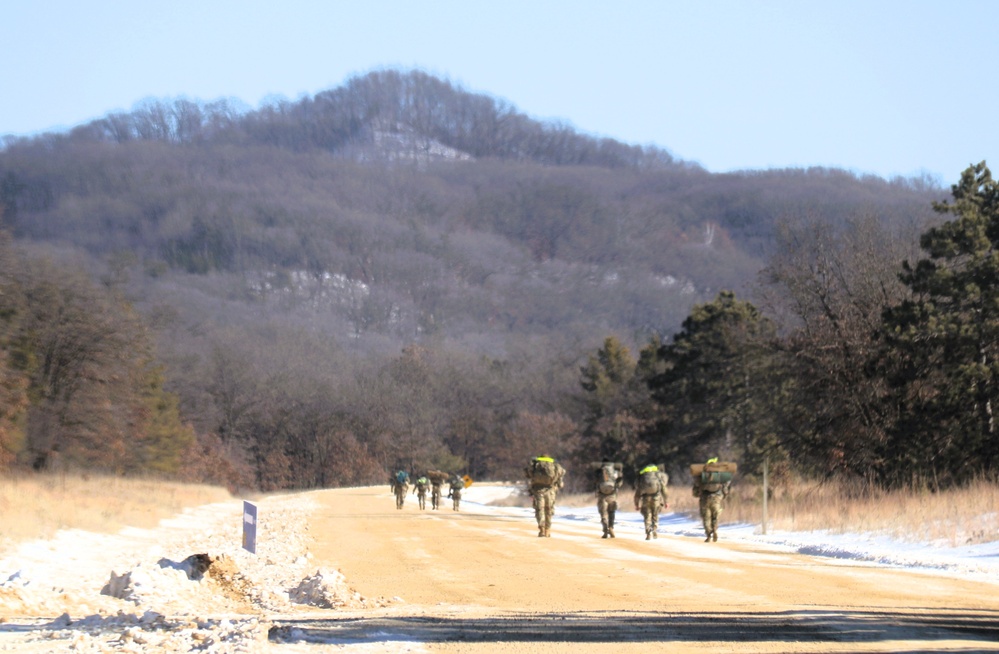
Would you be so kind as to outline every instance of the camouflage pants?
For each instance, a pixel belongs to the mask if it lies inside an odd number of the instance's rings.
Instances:
[[[452,501],[453,499],[453,511],[459,511],[459,506],[461,498],[461,493],[452,491],[451,496]]]
[[[616,494],[604,495],[598,495],[597,505],[603,528],[605,533],[613,529],[615,521],[615,517],[618,506],[618,500]]]
[[[536,518],[540,532],[546,535],[550,528],[556,500],[557,490],[553,488],[540,488],[532,490],[533,504]]]
[[[722,506],[723,494],[719,492],[717,493],[710,493],[702,492],[699,499],[700,512],[705,532],[709,538],[717,538],[717,531],[718,519],[722,512]]]
[[[431,496],[432,504],[432,509],[439,509],[441,499],[442,495],[442,491],[440,487],[436,487],[432,489],[432,498]]]
[[[660,494],[654,495],[645,495],[641,496],[639,509],[643,517],[646,536],[653,536],[657,533],[659,516],[662,505]]]
[[[426,489],[418,489],[417,494],[418,495],[419,507],[421,510],[425,510],[426,500],[426,496],[427,494]]]
[[[403,507],[405,498],[408,491],[408,484],[403,483],[401,484],[396,484],[395,488],[396,508],[401,510]]]

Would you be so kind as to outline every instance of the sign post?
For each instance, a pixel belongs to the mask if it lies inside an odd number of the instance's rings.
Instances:
[[[243,506],[243,540],[242,544],[243,548],[254,554],[256,548],[257,506],[248,501],[244,501]]]
[[[762,518],[762,534],[767,535],[768,511],[768,496],[769,492],[768,483],[768,467],[769,457],[768,455],[764,457],[763,464],[763,485],[762,508],[763,515]]]

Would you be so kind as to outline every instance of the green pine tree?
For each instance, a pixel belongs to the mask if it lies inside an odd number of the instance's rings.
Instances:
[[[888,399],[898,419],[885,446],[883,478],[890,484],[914,483],[938,486],[965,481],[987,472],[994,473],[999,449],[994,415],[999,387],[999,187],[984,162],[963,171],[960,182],[952,186],[952,202],[937,203],[935,209],[956,218],[926,232],[919,242],[928,255],[913,266],[906,262],[901,278],[912,291],[912,298],[886,312],[883,333],[888,349],[882,362],[893,390]]]
[[[585,409],[583,419],[583,447],[592,460],[608,459],[624,463],[630,470],[646,459],[648,448],[642,437],[650,423],[651,401],[647,385],[628,349],[614,335],[605,339],[603,346],[596,354],[589,357],[587,364],[580,369],[580,385],[586,393],[583,399]]]
[[[671,343],[662,345],[659,355],[663,371],[649,379],[649,386],[663,418],[654,433],[654,448],[662,459],[703,460],[707,455],[730,458],[759,457],[766,438],[768,443],[774,431],[768,406],[773,391],[770,380],[770,344],[773,334],[772,326],[751,303],[738,300],[732,292],[722,291],[713,302],[695,306]]]
[[[138,439],[142,450],[142,468],[147,471],[168,475],[176,475],[184,464],[183,455],[193,444],[195,439],[193,428],[182,421],[180,414],[178,397],[164,389],[165,378],[162,366],[148,365],[145,372],[145,380],[141,396],[141,403]]]

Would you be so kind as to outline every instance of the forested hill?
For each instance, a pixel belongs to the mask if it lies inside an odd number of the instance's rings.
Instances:
[[[586,355],[611,333],[634,345],[677,330],[692,307],[727,289],[749,299],[758,297],[757,276],[776,250],[776,233],[789,225],[822,224],[835,228],[869,218],[907,239],[935,218],[930,204],[947,193],[920,180],[886,180],[827,169],[755,171],[715,175],[662,149],[594,138],[565,125],[536,121],[507,103],[420,72],[377,71],[308,98],[270,103],[251,111],[235,102],[147,101],[130,112],[105,116],[65,133],[5,139],[0,155],[0,205],[4,227],[32,260],[59,279],[82,275],[126,298],[152,335],[183,418],[228,443],[250,436],[245,416],[275,400],[270,375],[280,373],[284,392],[305,403],[295,385],[329,388],[340,383],[389,383],[371,370],[416,344],[442,358],[435,364],[453,371],[453,357],[482,362],[503,378],[513,360],[539,415],[556,408]],[[357,452],[394,451],[355,434]],[[335,409],[358,419],[358,407]],[[455,451],[435,441],[431,452]],[[357,388],[358,403],[375,401]],[[419,429],[437,430],[436,417]]]
[[[941,196],[904,181],[861,179],[839,170],[792,170],[716,176],[672,158],[666,151],[588,137],[567,127],[536,122],[494,98],[471,94],[423,73],[374,72],[317,96],[240,113],[230,103],[148,102],[132,113],[111,115],[62,134],[10,142],[0,157],[6,223],[18,237],[78,246],[99,259],[126,252],[136,256],[146,274],[239,275],[250,293],[306,293],[314,304],[327,300],[347,333],[393,333],[404,339],[435,331],[454,336],[472,331],[565,331],[577,321],[627,333],[675,328],[690,305],[728,287],[743,291],[765,259],[777,221],[804,217],[839,222],[867,213],[906,223],[929,215],[929,200]]]

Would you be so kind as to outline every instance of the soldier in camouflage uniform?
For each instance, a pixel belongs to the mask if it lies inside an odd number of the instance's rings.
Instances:
[[[431,491],[432,509],[436,510],[439,509],[442,496],[442,487],[444,480],[444,478],[437,476],[431,476]]]
[[[462,491],[464,488],[464,480],[456,475],[450,481],[448,497],[453,501],[453,511],[459,511],[459,507],[461,498]]]
[[[651,464],[639,471],[639,479],[636,483],[636,489],[634,499],[635,508],[642,513],[645,528],[646,540],[658,539],[658,522],[660,511],[668,507],[667,494],[668,475],[655,464]]]
[[[425,476],[421,476],[416,481],[414,487],[414,493],[418,494],[419,507],[421,510],[425,510],[426,498],[430,483],[429,479]]]
[[[722,512],[723,499],[729,494],[731,483],[702,483],[699,476],[694,478],[693,496],[698,497],[703,526],[706,534],[705,542],[717,542],[717,532],[718,520]],[[717,462],[717,458],[708,460],[708,464]]]
[[[621,464],[616,464],[604,458],[597,472],[597,482],[596,486],[597,506],[601,520],[603,531],[602,539],[615,538],[614,530],[615,518],[618,507],[618,491],[623,482],[623,477],[619,471]]]
[[[402,509],[404,504],[405,498],[408,492],[409,484],[408,486],[409,474],[400,470],[391,477],[390,480],[395,497],[397,509]]]
[[[558,490],[564,486],[565,469],[550,456],[535,457],[525,469],[529,492],[532,496],[536,519],[539,529],[538,537],[550,537],[550,529]],[[534,471],[538,467],[547,467],[549,463],[554,470],[553,478],[549,481],[541,481]]]

